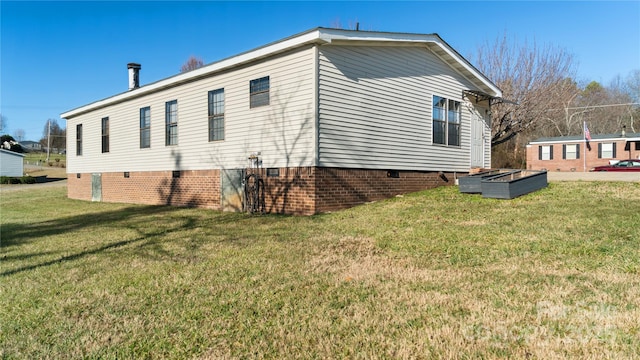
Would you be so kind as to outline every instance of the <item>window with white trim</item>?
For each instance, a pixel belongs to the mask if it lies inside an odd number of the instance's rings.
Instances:
[[[208,96],[208,119],[209,141],[213,141],[224,140],[224,124],[225,100],[224,89],[219,89],[217,90],[209,91]]]
[[[102,153],[108,153],[109,151],[109,117],[104,117],[101,122],[102,144]]]
[[[563,159],[571,160],[578,159],[580,158],[579,145],[577,144],[564,144],[563,147]]]
[[[172,101],[166,102],[165,107],[166,132],[165,137],[165,144],[166,146],[178,144],[178,127],[177,120],[178,122],[177,111],[177,99]]]
[[[434,95],[433,98],[432,125],[432,140],[434,144],[439,144],[453,146],[460,146],[461,102]]]
[[[145,107],[140,109],[140,148],[150,148],[150,107]]]
[[[262,106],[269,105],[270,101],[270,80],[269,75],[265,77],[261,78],[250,81],[250,108]]]
[[[553,160],[553,145],[542,145],[540,146],[539,147],[539,160]]]
[[[598,143],[598,158],[608,159],[612,159],[616,157],[616,143]]]
[[[83,138],[82,133],[83,125],[81,124],[77,124],[76,127],[76,155],[81,157],[82,153],[82,148]]]

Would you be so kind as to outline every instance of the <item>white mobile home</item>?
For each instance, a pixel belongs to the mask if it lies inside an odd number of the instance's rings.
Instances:
[[[238,193],[253,172],[260,178],[266,211],[309,214],[347,207],[360,203],[453,182],[453,173],[467,173],[473,168],[490,166],[490,104],[501,96],[500,90],[437,35],[355,31],[317,28],[203,67],[143,86],[138,86],[139,64],[129,64],[130,84],[129,91],[62,113],[67,121],[68,197],[88,200],[198,206],[220,209],[241,208],[243,199]]]

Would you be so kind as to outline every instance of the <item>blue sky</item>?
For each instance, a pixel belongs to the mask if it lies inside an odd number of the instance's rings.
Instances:
[[[47,118],[57,119],[60,126],[67,127],[59,113],[126,91],[128,83],[126,63],[137,62],[142,64],[140,80],[143,85],[177,74],[182,64],[193,54],[210,63],[319,26],[333,27],[338,23],[347,29],[359,21],[361,30],[424,33],[437,33],[463,56],[473,55],[479,46],[506,34],[519,40],[560,47],[574,55],[577,65],[577,78],[581,81],[595,80],[607,85],[616,75],[627,76],[631,70],[640,69],[640,1],[560,1],[505,1],[491,2],[481,1],[341,2],[229,2],[209,1],[187,2],[154,1],[132,2],[11,2],[2,0],[0,4],[0,113],[8,119],[5,133],[13,135],[16,129],[25,130],[27,140],[40,140]]]

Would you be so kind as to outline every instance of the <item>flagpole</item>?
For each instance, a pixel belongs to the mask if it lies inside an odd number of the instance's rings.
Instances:
[[[583,172],[586,172],[586,166],[587,148],[587,142],[586,129],[587,129],[586,125],[586,121],[583,121],[583,134],[584,146],[583,165]]]
[[[584,149],[583,166],[583,172],[586,172],[586,162],[587,150],[586,141],[585,139],[584,145]]]

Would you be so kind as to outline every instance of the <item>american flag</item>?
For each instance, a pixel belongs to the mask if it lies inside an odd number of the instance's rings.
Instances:
[[[591,139],[590,131],[589,130],[586,124],[586,122],[584,122],[584,137],[586,141],[590,141]]]

